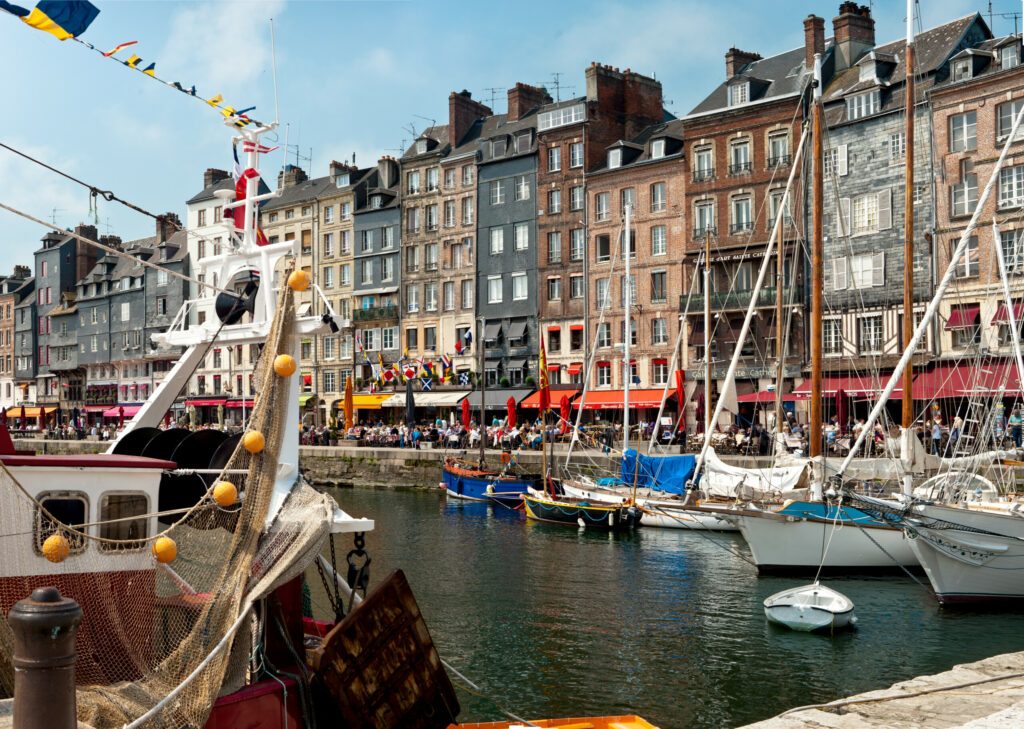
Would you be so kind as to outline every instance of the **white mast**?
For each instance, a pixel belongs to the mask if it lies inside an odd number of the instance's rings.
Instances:
[[[625,283],[623,287],[623,296],[625,313],[624,352],[624,373],[625,381],[623,407],[623,458],[628,447],[629,439],[630,416],[629,412],[630,402],[630,391],[632,375],[631,354],[631,317],[632,295],[631,268],[630,260],[631,256],[631,236],[630,232],[631,218],[631,204],[625,204],[624,213],[623,249],[625,258]]]

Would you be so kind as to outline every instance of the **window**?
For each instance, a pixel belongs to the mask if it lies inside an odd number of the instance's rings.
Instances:
[[[880,92],[876,90],[854,95],[846,99],[847,117],[850,120],[855,120],[876,113],[880,110]]]
[[[970,278],[978,275],[979,269],[979,261],[978,240],[976,236],[973,236],[968,239],[968,244],[963,256],[957,266],[956,273],[956,278]],[[956,248],[960,239],[952,239],[950,242],[950,256]]]
[[[361,248],[361,252],[365,253],[367,252],[371,252],[373,248],[374,230],[365,230],[360,232]]]
[[[883,319],[882,315],[871,315],[869,316],[864,316],[858,319],[859,335],[859,354],[879,354],[882,352],[883,340]]]
[[[123,302],[120,307],[120,320],[123,322],[128,322],[130,318],[130,302]]]
[[[515,143],[516,153],[521,154],[529,152],[531,148],[532,137],[531,133],[527,131],[516,136]]]
[[[570,298],[577,299],[582,299],[584,296],[584,280],[582,275],[570,275]]]
[[[410,313],[415,313],[420,310],[419,295],[420,289],[418,285],[406,285],[406,293],[407,311]]]
[[[620,192],[620,208],[624,214],[627,206],[633,207],[635,213],[635,189],[631,187],[628,188],[623,188]]]
[[[630,333],[631,331],[630,342],[631,346],[636,346],[638,342],[637,333],[637,323],[635,319],[630,319]],[[625,342],[625,322],[624,320],[620,322],[620,339]]]
[[[694,181],[702,181],[714,178],[714,168],[713,149],[708,145],[703,147],[699,147],[694,150]]]
[[[455,309],[455,282],[451,281],[443,283],[443,305],[445,311],[451,311]]]
[[[473,223],[474,217],[474,211],[473,198],[469,197],[464,197],[461,202],[462,210],[462,223],[467,225]]]
[[[666,183],[662,182],[651,184],[650,190],[651,200],[651,212],[656,212],[665,211],[667,202],[666,191]]]
[[[383,195],[371,195],[370,198],[370,205],[371,209],[379,209],[383,207]]]
[[[845,144],[825,150],[823,157],[823,169],[824,177],[828,179],[834,176],[846,176],[848,173],[848,145]]]
[[[406,348],[412,350],[418,349],[418,329],[414,328],[408,328],[406,331]]]
[[[651,303],[663,303],[667,301],[667,273],[664,271],[653,271],[651,274]]]
[[[395,256],[389,256],[381,258],[381,280],[384,282],[392,281],[394,277],[395,260]]]
[[[375,351],[380,349],[379,342],[380,329],[366,329],[361,332],[363,336],[363,349],[370,351]]]
[[[513,300],[525,300],[528,296],[528,281],[526,273],[522,272],[516,272],[511,275],[512,287],[512,296]]]
[[[502,279],[501,275],[495,276],[488,276],[487,280],[488,286],[488,304],[498,304],[502,303],[503,292]]]
[[[999,196],[998,205],[1000,209],[1013,208],[1024,206],[1024,164],[1011,167],[1004,167],[1000,170],[999,179]]]
[[[610,347],[612,343],[611,340],[611,336],[610,323],[606,322],[603,322],[598,325],[597,336],[597,346],[600,348]]]
[[[976,129],[977,111],[972,111],[953,115],[949,118],[950,130],[950,152],[956,152],[972,150],[977,149]]]
[[[473,280],[467,279],[462,281],[462,305],[463,309],[472,309],[474,300],[474,284]]]
[[[906,153],[906,137],[903,131],[889,135],[887,148],[889,163],[893,165],[902,163],[905,159]]]
[[[702,201],[695,204],[695,236],[698,237],[708,234],[714,234],[715,230],[715,207],[713,201]]]
[[[596,256],[597,262],[605,262],[610,260],[610,236],[606,235],[596,235],[595,240]]]
[[[528,177],[525,175],[515,177],[515,200],[518,201],[528,200],[530,197],[530,186]]]
[[[524,251],[529,249],[529,227],[528,223],[516,223],[514,226],[514,243],[516,251]]]
[[[207,210],[203,209],[198,211],[198,220],[197,222],[198,226],[206,226],[206,211]],[[41,275],[46,276],[45,272]]]
[[[427,351],[435,351],[437,347],[436,327],[432,326],[424,327],[424,349]]]
[[[504,194],[503,181],[499,180],[490,182],[490,204],[493,205],[503,204],[505,199]]]
[[[852,286],[856,289],[884,286],[885,281],[884,258],[884,252],[858,254],[850,257],[850,273]]]
[[[574,211],[582,210],[584,206],[584,187],[582,186],[573,186],[570,190],[570,209]]]
[[[334,287],[334,266],[323,267],[322,274],[322,279],[325,289],[329,289]]]
[[[1024,99],[1022,99],[1002,104],[997,107],[997,141],[1004,141],[1009,135],[1012,130],[1015,119],[1024,104]],[[1018,130],[1015,142],[1024,140],[1024,123]]]
[[[1000,49],[1000,64],[1003,69],[1007,69],[1015,67],[1020,64],[1020,50],[1016,42],[1012,43]]]
[[[559,277],[555,277],[547,279],[547,297],[549,301],[561,300],[562,283],[562,279]]]
[[[322,352],[325,359],[333,359],[335,356],[335,344],[336,340],[335,337],[324,337],[322,341]],[[239,354],[241,351],[239,348]]]
[[[462,186],[468,186],[473,184],[474,176],[474,167],[471,165],[466,165],[462,167]]]
[[[322,379],[323,377],[323,392],[337,392],[337,373],[333,370],[328,370],[323,372]]]
[[[333,223],[334,219],[334,206],[325,206],[323,210],[323,219],[325,224]]]
[[[420,172],[417,170],[408,172],[407,177],[407,194],[417,194],[421,191]]]
[[[651,321],[651,341],[652,345],[663,345],[668,343],[668,337],[667,320],[663,318],[656,318]]]
[[[607,166],[609,169],[613,169],[621,167],[622,161],[622,152],[621,148],[616,148],[618,149],[609,150],[607,154]]]
[[[547,170],[550,172],[560,171],[561,167],[561,146],[556,146],[554,147],[550,147],[547,152]]]
[[[584,256],[585,246],[585,237],[583,228],[577,228],[570,231],[570,261],[582,261]]]
[[[650,155],[650,159],[659,159],[665,156],[665,139],[656,139],[651,142]]]
[[[507,142],[506,138],[502,137],[503,138],[494,139],[491,144],[491,152],[493,158],[503,157],[505,155]]]
[[[731,201],[731,207],[732,221],[730,227],[730,234],[740,233],[752,230],[753,226],[752,217],[752,200],[750,196],[734,197]]]
[[[562,254],[561,232],[548,232],[548,249],[547,260],[549,264],[556,264],[561,262]]]
[[[601,278],[596,280],[596,300],[598,309],[607,309],[610,305],[610,279],[606,278]]]
[[[872,233],[891,228],[892,223],[891,192],[890,187],[878,192],[859,196],[852,199],[845,198],[840,201],[843,216],[852,215],[850,222],[852,235],[860,235]]]
[[[970,160],[962,160],[960,165],[961,181],[950,186],[952,212],[952,216],[965,216],[973,213],[977,203],[978,192],[977,185],[977,177],[973,170],[973,166]],[[1000,194],[1003,192],[1000,186]]]
[[[730,85],[728,89],[729,93],[729,106],[735,106],[743,104],[747,102],[749,97],[749,82],[742,82]]]
[[[605,221],[610,219],[610,193],[606,192],[595,194],[595,221]]]
[[[456,171],[453,167],[445,170],[444,185],[445,189],[452,189],[455,187],[456,179]]]
[[[426,182],[426,190],[429,192],[437,191],[439,183],[439,169],[435,167],[427,169]]]
[[[373,271],[372,260],[364,260],[360,262],[361,276],[361,284],[371,284],[373,280]]]
[[[542,113],[538,115],[538,130],[542,131],[583,121],[585,120],[585,105],[581,103]]]
[[[438,308],[438,286],[437,282],[429,282],[424,285],[424,307],[426,312],[436,312]]]
[[[406,271],[410,273],[418,272],[420,265],[420,248],[414,245],[406,248]]]
[[[420,208],[413,207],[415,208],[408,208],[406,212],[406,230],[410,233],[415,233],[419,231],[421,223],[420,222]]]
[[[548,214],[556,214],[561,212],[561,190],[557,189],[548,191]]]
[[[581,142],[577,142],[570,145],[570,168],[578,168],[583,167],[584,161],[584,144]]]
[[[960,59],[953,61],[951,71],[951,80],[954,82],[964,81],[972,78],[972,60],[968,58],[966,59]]]
[[[838,356],[843,354],[842,327],[842,319],[835,318],[822,320],[823,351],[826,356]]]
[[[652,226],[650,233],[651,237],[652,256],[658,256],[667,255],[667,243],[666,228],[664,225]]]
[[[789,136],[787,132],[775,132],[768,135],[768,164],[769,168],[788,165],[790,161],[789,152]]]
[[[767,224],[770,230],[774,225],[777,218],[785,196],[785,189],[774,190],[769,193],[769,217]],[[787,199],[786,210],[785,208],[783,224],[793,224],[791,199]]]
[[[730,146],[730,159],[729,174],[734,176],[748,173],[752,170],[751,155],[751,146],[749,140],[741,140],[743,141],[733,142]]]
[[[980,319],[977,315],[978,304],[953,305],[951,315],[958,315],[965,324],[953,330],[953,347],[960,349],[970,348],[981,343],[981,332]],[[971,321],[969,311],[974,310],[975,318]]]
[[[492,228],[490,231],[490,255],[500,255],[503,251],[503,228]]]
[[[1005,265],[1008,273],[1019,273],[1024,270],[1024,230],[1004,230],[1000,232],[1000,244],[1002,248]]]
[[[444,203],[444,225],[449,228],[454,227],[456,223],[456,205],[454,200],[446,200]]]

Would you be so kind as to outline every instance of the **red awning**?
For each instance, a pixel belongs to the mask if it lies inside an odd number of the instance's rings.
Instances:
[[[572,376],[579,375],[582,371],[582,363],[572,363],[568,366],[567,371]]]
[[[656,358],[652,360],[652,364],[655,365],[666,365],[668,364],[668,360],[664,358]]]
[[[89,413],[102,413],[109,409],[112,406],[108,404],[109,405],[87,405],[83,407],[84,412]],[[14,409],[9,409],[9,414]]]
[[[254,404],[254,400],[252,399],[241,400],[241,399],[227,400],[224,407],[229,408],[234,408],[239,409],[243,407],[243,401],[244,403],[244,407],[249,409],[253,408]]]
[[[569,327],[571,331],[582,331],[584,330],[584,326],[582,325],[574,324]]]
[[[914,383],[914,397],[919,400],[994,395],[998,394],[999,388],[1005,386],[1005,396],[1016,396],[1022,393],[1020,380],[1015,363],[1009,360],[985,363],[977,367],[970,365],[950,363],[938,363],[930,370],[919,375]]]
[[[571,401],[580,394],[578,390],[559,390],[549,389],[552,406],[556,408],[561,399],[562,395],[567,395]],[[540,390],[533,393],[519,403],[519,407],[526,409],[539,409],[540,401]]]
[[[1005,304],[1001,304],[992,320],[992,326],[1009,322],[1009,309]],[[1024,302],[1014,302],[1013,310],[1014,314],[1014,318],[1019,326],[1024,316]]]
[[[103,416],[109,418],[116,418],[120,416],[121,412],[121,408],[123,408],[123,414],[125,418],[130,418],[137,414],[142,405],[130,405],[116,406],[107,409],[103,412]]]
[[[976,326],[980,311],[980,306],[976,305],[971,305],[953,308],[945,326],[946,330],[950,330],[967,329]]]
[[[560,371],[561,367],[561,365],[557,364],[548,364],[547,369],[550,371]]]
[[[769,391],[758,392],[740,395],[736,399],[738,403],[774,403],[776,398],[776,393]],[[782,395],[782,401],[787,402],[792,402],[806,400],[808,395],[802,395],[791,393]]]
[[[186,400],[186,406],[194,406],[198,407],[207,406],[217,406],[225,403],[225,399],[194,399]]]
[[[840,389],[852,397],[878,396],[884,388],[890,374],[879,374],[876,382],[872,377],[866,375],[832,376],[822,378],[822,395],[835,395]],[[811,387],[811,381],[808,379],[794,389],[792,394],[808,397]],[[902,394],[902,385],[898,384],[892,394],[897,395]]]
[[[551,325],[546,329],[550,332],[556,332],[560,331],[561,327],[558,325]]]
[[[623,409],[625,394],[623,390],[611,390],[609,391],[593,391],[586,394],[584,406],[584,410],[601,409]],[[639,389],[630,391],[630,409],[643,408],[657,409],[661,406],[664,390],[660,389]],[[573,408],[579,409],[579,399],[573,402]],[[675,392],[670,390],[666,398],[671,398],[675,396]]]
[[[312,383],[312,375],[310,374],[303,374],[302,377],[302,383],[305,385],[311,385]]]

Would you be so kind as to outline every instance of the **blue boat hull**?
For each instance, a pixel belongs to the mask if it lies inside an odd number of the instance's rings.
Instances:
[[[463,473],[461,469],[445,464],[442,468],[442,485],[449,497],[468,500],[499,503],[508,506],[518,506],[524,493],[531,487],[537,488],[540,481],[539,476],[528,476],[517,478],[502,477],[494,472]]]

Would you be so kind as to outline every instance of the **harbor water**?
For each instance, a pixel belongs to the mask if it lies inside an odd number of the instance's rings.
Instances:
[[[941,610],[926,590],[909,578],[829,579],[827,583],[855,600],[859,628],[836,636],[793,633],[766,623],[761,602],[766,596],[808,580],[756,576],[741,536],[646,528],[620,535],[526,522],[520,512],[484,504],[454,502],[433,491],[347,489],[331,491],[346,512],[375,519],[377,528],[365,540],[373,560],[371,587],[396,567],[405,570],[441,656],[475,682],[484,696],[467,691],[455,680],[462,707],[461,721],[503,719],[496,703],[522,717],[640,713],[661,728],[732,727],[769,717],[795,706],[823,702],[1000,653],[1024,649],[1024,614]],[[315,609],[326,612],[322,589],[311,574]],[[338,538],[338,558],[342,561],[351,544]]]

